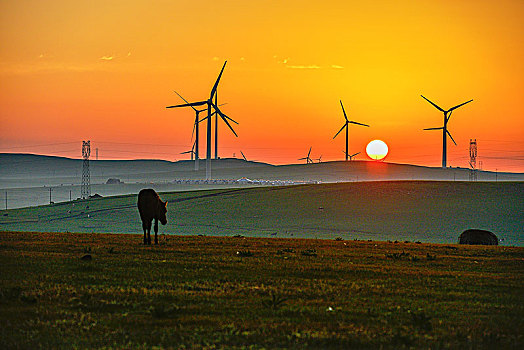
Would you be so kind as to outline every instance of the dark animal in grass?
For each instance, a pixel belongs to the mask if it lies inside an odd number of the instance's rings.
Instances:
[[[167,201],[163,203],[157,193],[152,189],[142,189],[138,195],[138,208],[142,222],[142,225],[144,233],[144,245],[151,245],[151,235],[150,237],[152,222],[154,218],[155,244],[158,244],[158,220],[164,225],[167,223],[166,212],[167,214]]]
[[[459,244],[480,245],[498,245],[499,240],[495,234],[489,231],[477,229],[468,229],[462,233],[459,237]]]

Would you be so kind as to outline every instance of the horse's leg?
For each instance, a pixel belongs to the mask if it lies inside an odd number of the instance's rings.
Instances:
[[[143,221],[142,224],[144,235],[144,245],[148,244],[147,243],[147,225],[146,221]]]
[[[147,240],[147,244],[150,245],[151,245],[151,237],[150,235],[151,231],[152,219],[148,221],[148,227]]]
[[[158,238],[157,236],[158,230],[158,219],[155,218],[154,230],[155,234],[155,243],[157,246],[158,242]]]

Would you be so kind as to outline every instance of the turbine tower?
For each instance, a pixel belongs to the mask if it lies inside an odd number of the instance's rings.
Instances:
[[[227,62],[226,60],[216,81],[211,90],[209,99],[202,101],[171,106],[168,106],[165,108],[192,107],[207,105],[207,131],[206,154],[206,178],[207,180],[211,179],[211,150],[212,119],[212,115],[217,112],[231,130],[235,136],[239,137],[238,136],[228,121],[229,120],[237,124],[237,122],[230,118],[221,111],[217,105],[214,101],[213,102],[214,97],[216,102],[216,94],[217,88]],[[210,111],[213,108],[215,112]]]
[[[346,129],[346,133],[345,146],[346,146],[345,151],[345,160],[348,161],[348,154],[349,156],[348,149],[348,134],[349,124],[354,124],[369,127],[369,125],[353,121],[349,121],[346,114],[344,107],[341,100],[340,101],[340,102],[345,120],[345,122],[341,129],[337,132],[333,138],[334,140],[340,132],[345,128]]]
[[[450,118],[453,111],[454,110],[468,103],[473,101],[473,99],[455,106],[447,110],[445,110],[440,107],[422,95],[420,96],[431,104],[437,109],[443,113],[444,117],[443,127],[426,128],[422,130],[443,130],[443,140],[442,163],[442,168],[447,168],[447,136],[449,136],[455,145],[457,145],[447,128],[447,124]]]

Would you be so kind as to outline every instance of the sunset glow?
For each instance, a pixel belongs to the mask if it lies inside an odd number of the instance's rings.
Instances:
[[[443,1],[273,1],[92,1],[51,0],[47,1],[2,1],[0,8],[0,152],[45,154],[81,158],[81,140],[89,140],[101,159],[159,158],[169,160],[189,159],[189,154],[179,154],[191,149],[194,110],[164,108],[184,102],[172,91],[176,90],[189,101],[205,100],[224,62],[228,61],[218,89],[218,100],[224,113],[240,123],[235,126],[236,138],[221,121],[219,125],[219,157],[240,157],[240,149],[250,158],[275,164],[295,163],[311,145],[313,159],[322,155],[322,161],[342,160],[343,138],[332,139],[343,122],[339,100],[343,101],[349,118],[371,126],[349,129],[349,153],[364,152],[367,142],[376,136],[386,140],[395,153],[388,156],[387,162],[441,166],[442,136],[421,129],[442,124],[442,115],[419,96],[423,94],[441,106],[452,106],[471,99],[475,101],[453,112],[447,127],[458,145],[448,142],[448,166],[468,167],[470,138],[478,140],[478,159],[485,170],[524,172],[524,45],[524,2],[519,0]],[[206,130],[203,124],[199,132],[204,141]],[[205,155],[204,143],[199,151]]]

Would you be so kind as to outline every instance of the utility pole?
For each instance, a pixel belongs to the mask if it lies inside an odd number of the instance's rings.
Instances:
[[[98,148],[96,148],[96,159],[98,162]]]
[[[8,198],[7,196],[8,194],[6,190],[5,195],[5,208],[7,211],[8,207]]]
[[[83,141],[82,146],[83,165],[82,170],[81,199],[88,199],[90,195],[90,171],[89,167],[90,147],[90,140],[87,141]]]
[[[72,200],[72,190],[68,191],[70,192],[70,203]]]
[[[52,189],[50,186],[49,191],[49,202],[50,204],[54,203],[52,201]]]

